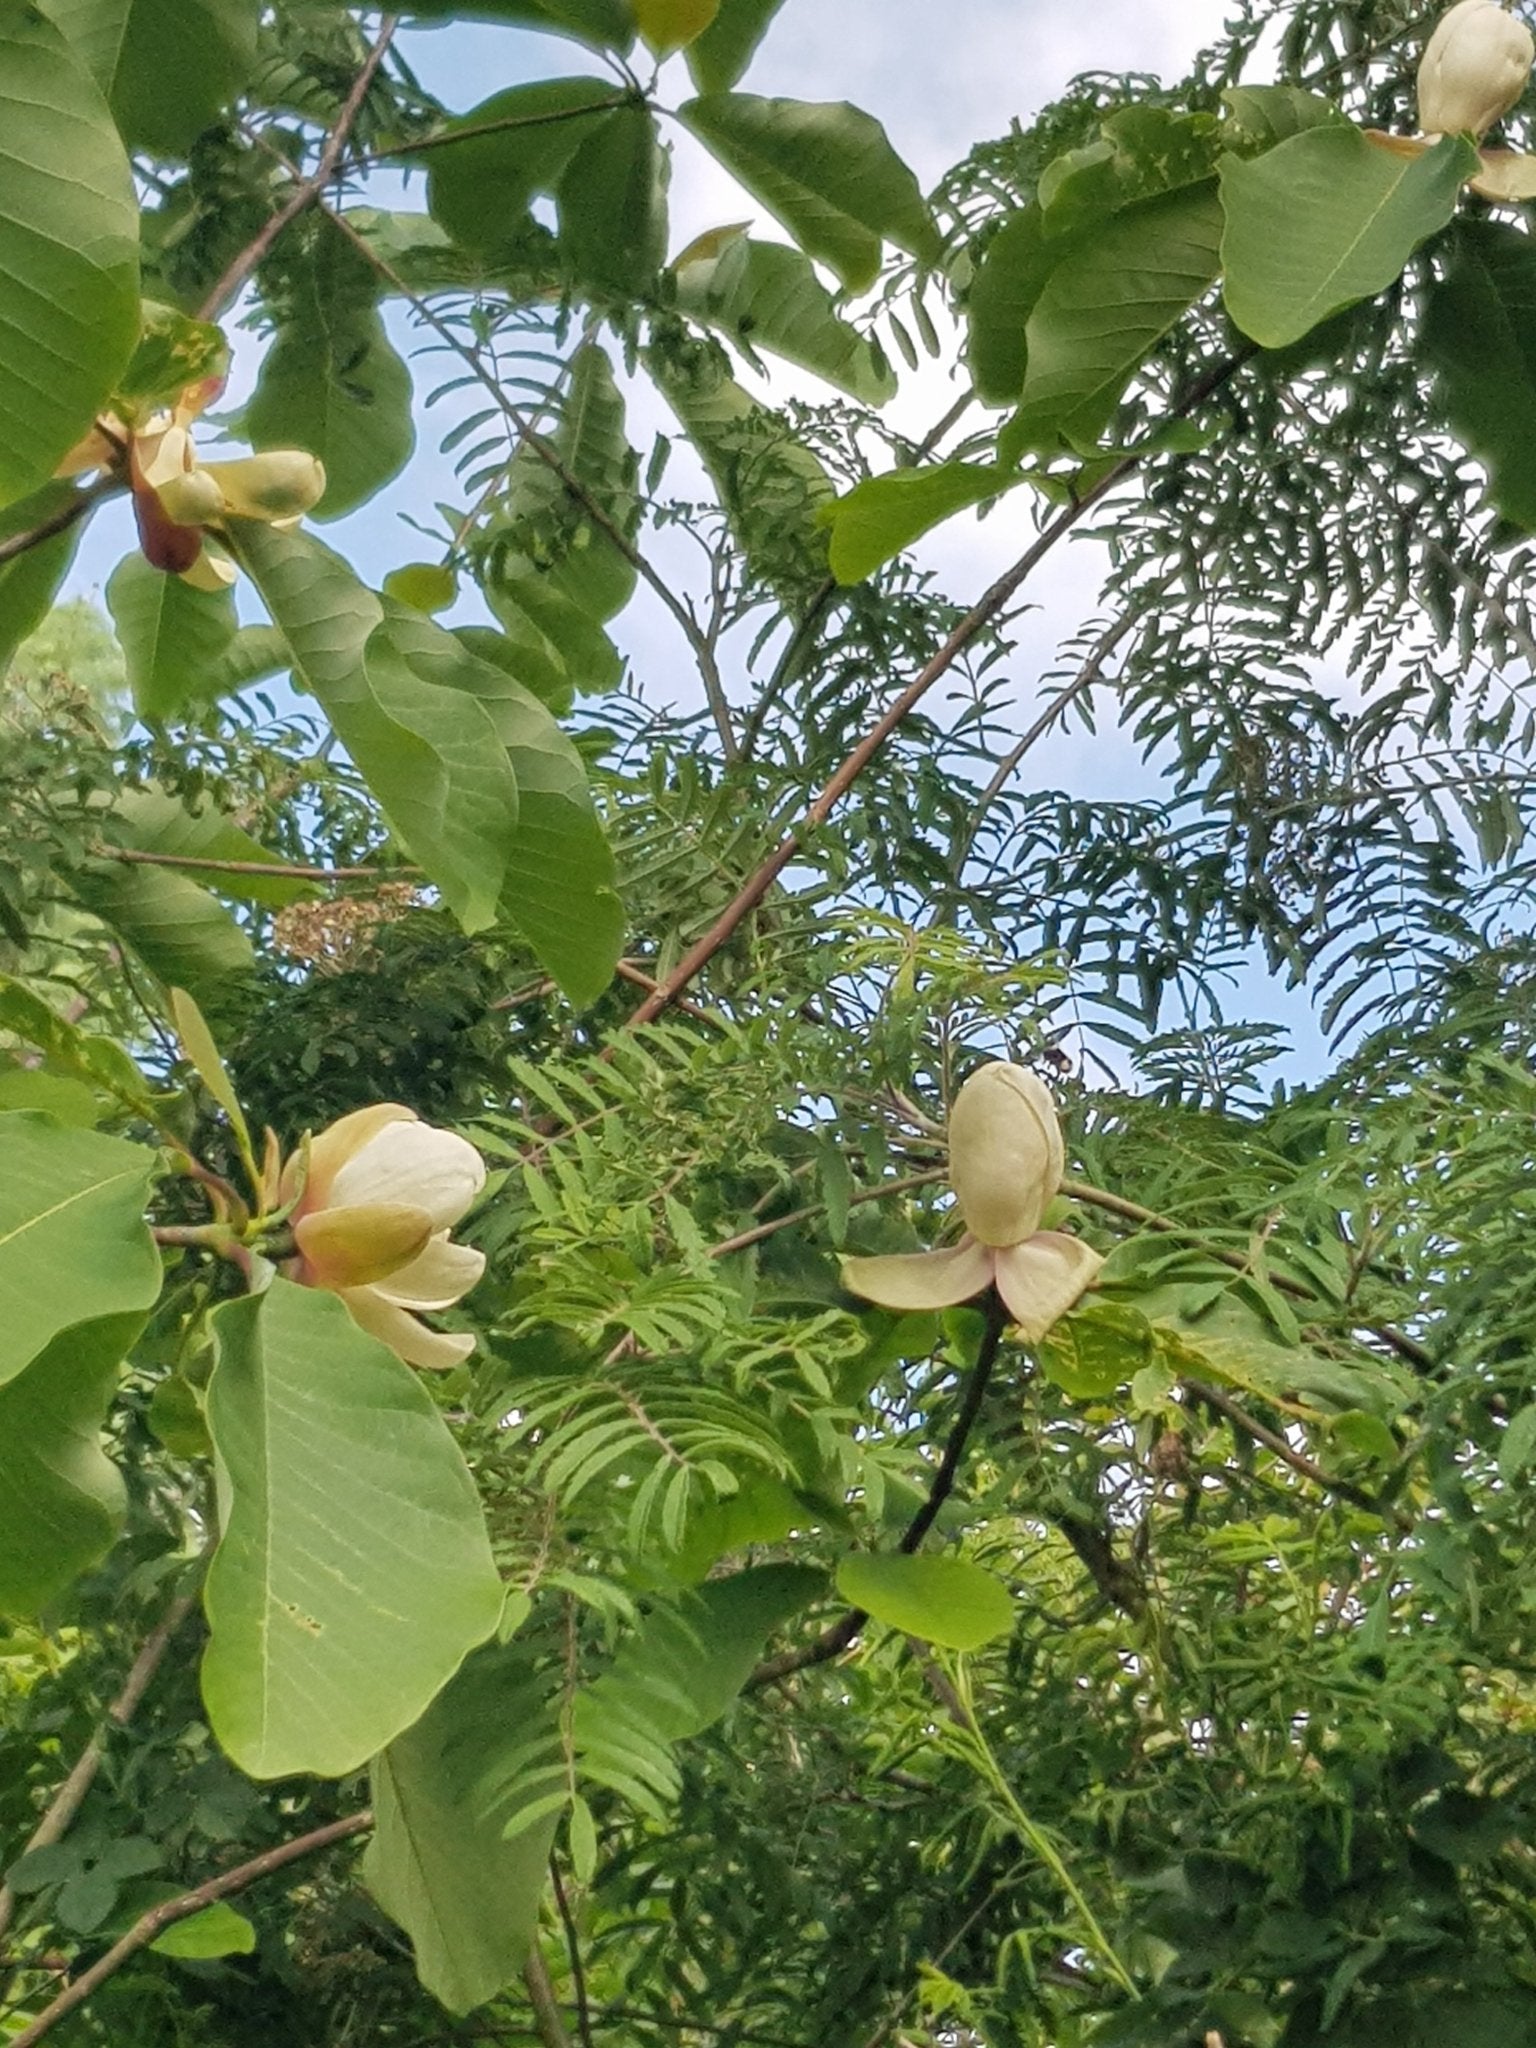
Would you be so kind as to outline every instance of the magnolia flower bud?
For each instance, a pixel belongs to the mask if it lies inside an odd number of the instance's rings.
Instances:
[[[1521,98],[1536,58],[1536,42],[1529,29],[1494,0],[1458,0],[1439,22],[1426,47],[1418,72],[1419,127],[1427,134],[1470,134],[1479,138]]]
[[[1012,1246],[1034,1234],[1065,1170],[1063,1144],[1054,1105],[1046,1087],[1032,1072],[999,1061],[977,1070],[958,1092],[949,1119],[950,1177],[967,1230],[984,1246]]]
[[[326,481],[324,467],[315,456],[304,451],[283,449],[226,462],[212,462],[202,465],[202,474],[214,481],[222,496],[223,508],[232,515],[273,522],[296,518],[312,508],[324,494]]]

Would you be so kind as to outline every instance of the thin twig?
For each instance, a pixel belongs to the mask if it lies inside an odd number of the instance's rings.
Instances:
[[[378,37],[361,68],[322,147],[314,171],[297,185],[287,200],[232,260],[202,301],[196,317],[205,321],[217,319],[238,296],[241,289],[289,225],[317,202],[336,173],[345,147],[397,27],[397,17],[390,13],[383,18]]]
[[[539,2035],[545,2048],[573,2048],[542,1955],[535,1943],[523,1968],[523,1980],[532,2004]]]
[[[823,1203],[806,1206],[746,1230],[709,1248],[710,1257],[720,1258],[748,1248],[785,1229],[806,1221],[823,1212],[827,1205]],[[888,1181],[850,1193],[849,1207],[911,1192],[945,1178],[948,1169],[936,1168],[901,1179]]]
[[[32,2048],[122,1967],[130,1958],[154,1941],[166,1927],[195,1914],[289,1864],[372,1828],[373,1814],[365,1809],[288,1841],[146,1912],[103,1956],[69,1984],[24,2030],[8,2039],[7,2048]]]
[[[409,866],[385,869],[369,866],[329,867],[284,863],[210,858],[97,844],[89,849],[93,856],[127,863],[287,880],[330,882],[357,880],[391,881],[422,876],[421,869]]]
[[[77,524],[100,500],[127,488],[116,472],[106,472],[89,485],[80,489],[61,508],[22,532],[0,540],[0,567]]]
[[[1293,1448],[1282,1435],[1268,1428],[1222,1389],[1196,1379],[1184,1378],[1181,1383],[1199,1400],[1214,1408],[1254,1441],[1264,1446],[1299,1476],[1385,1520],[1391,1520],[1404,1531],[1413,1529],[1413,1519],[1402,1511],[1392,1509],[1365,1490],[1329,1474],[1314,1461]]]
[[[355,157],[349,166],[353,170],[362,170],[406,156],[413,156],[499,133],[572,121],[611,111],[633,102],[634,95],[627,93],[613,95],[587,105],[505,117],[391,145],[387,148]]]
[[[99,1771],[111,1733],[131,1722],[174,1637],[199,1603],[201,1570],[212,1544],[208,1544],[186,1584],[142,1644],[117,1695],[20,1852],[21,1856],[59,1841],[72,1825]],[[4,1936],[14,1916],[16,1897],[10,1885],[0,1885],[0,1937]]]
[[[594,2048],[590,2007],[579,1935],[563,1882],[556,1857],[552,1854],[549,1863],[553,1891],[565,1936],[571,1972],[578,2032],[584,2048]]]
[[[632,1025],[653,1021],[731,939],[815,830],[821,826],[914,708],[1006,606],[1037,565],[1153,451],[1153,447],[1131,452],[1110,466],[1090,489],[1054,517],[1016,563],[997,580],[837,769],[797,825],[766,858],[708,930],[685,955],[663,986],[631,1016]],[[1183,418],[1217,391],[1234,373],[1244,357],[1232,357],[1199,381],[1171,412],[1169,419]]]

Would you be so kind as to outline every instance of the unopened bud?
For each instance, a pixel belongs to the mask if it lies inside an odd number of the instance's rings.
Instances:
[[[1494,0],[1460,0],[1441,18],[1425,50],[1418,74],[1419,125],[1425,134],[1470,134],[1479,138],[1521,98],[1536,58],[1536,42],[1529,29]]]
[[[981,1244],[994,1247],[1014,1246],[1034,1234],[1064,1171],[1064,1149],[1054,1103],[1045,1085],[1032,1072],[998,1061],[981,1068],[961,1087],[949,1119],[949,1175],[967,1228]]]

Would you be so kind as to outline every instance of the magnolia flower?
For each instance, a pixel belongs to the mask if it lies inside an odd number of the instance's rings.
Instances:
[[[1418,72],[1419,125],[1427,136],[1470,132],[1477,140],[1521,98],[1536,58],[1536,42],[1529,29],[1494,0],[1458,0],[1440,20],[1427,45]]]
[[[290,1278],[337,1293],[359,1325],[393,1349],[409,1365],[447,1369],[461,1363],[474,1350],[474,1336],[433,1331],[417,1315],[450,1307],[476,1284],[486,1267],[483,1253],[451,1242],[449,1231],[465,1214],[486,1180],[485,1164],[474,1147],[454,1133],[422,1123],[409,1108],[386,1102],[345,1115],[310,1141],[307,1153],[294,1154],[283,1168],[278,1199],[295,1204],[290,1215],[298,1254],[286,1270]]]
[[[234,581],[237,570],[227,554],[207,543],[204,528],[230,517],[257,519],[279,528],[295,527],[325,492],[325,470],[315,456],[299,450],[274,450],[231,461],[200,463],[189,428],[223,385],[217,376],[186,387],[172,409],[155,415],[136,429],[109,415],[58,466],[62,477],[126,462],[142,549],[149,563],[202,589],[220,590]]]
[[[1063,1176],[1064,1152],[1056,1111],[1048,1090],[1034,1074],[1011,1064],[994,1061],[973,1074],[956,1096],[949,1120],[949,1172],[966,1233],[954,1248],[916,1254],[842,1260],[844,1285],[864,1298],[897,1310],[930,1310],[959,1304],[995,1285],[1025,1341],[1035,1342],[1087,1291],[1103,1261],[1079,1238],[1037,1227]]]

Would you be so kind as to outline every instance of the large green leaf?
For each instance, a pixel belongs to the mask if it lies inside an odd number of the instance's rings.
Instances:
[[[137,549],[124,558],[108,580],[105,595],[125,658],[127,678],[139,716],[158,723],[176,716],[188,702],[205,701],[214,694],[210,684],[238,629],[233,592],[201,590],[152,566]]]
[[[1506,519],[1536,533],[1536,252],[1527,233],[1502,224],[1469,221],[1458,229],[1452,263],[1431,292],[1424,332],[1426,352],[1437,374],[1437,390],[1449,427],[1488,470],[1491,499]]]
[[[338,1298],[277,1278],[263,1294],[227,1304],[213,1318],[218,1356],[207,1398],[207,1419],[216,1452],[222,1534],[205,1589],[211,1637],[203,1668],[203,1695],[215,1734],[239,1767],[262,1779],[303,1772],[336,1777],[356,1769],[413,1724],[499,1617],[502,1594],[473,1480],[437,1406],[395,1354],[357,1327]]]
[[[162,156],[183,158],[249,77],[255,62],[261,0],[45,0],[49,12],[73,44],[106,96],[126,145]]]
[[[1053,267],[1028,317],[1021,421],[1014,433],[1033,445],[1060,435],[1075,445],[1091,445],[1108,423],[1133,372],[1158,341],[1218,275],[1223,216],[1214,188],[1208,184],[1179,189],[1127,206]]]
[[[227,976],[247,973],[255,961],[249,937],[215,896],[184,873],[173,869],[103,859],[77,871],[70,880],[81,903],[132,947],[152,973],[167,986],[181,986],[198,996],[217,989]]]
[[[715,94],[730,90],[740,79],[784,0],[722,0],[714,21],[687,47],[687,63],[700,94]]]
[[[1005,491],[1020,481],[1017,474],[999,466],[955,462],[895,471],[859,483],[830,509],[830,565],[840,584],[853,584],[861,581],[925,533],[959,511]]]
[[[882,241],[889,241],[929,264],[940,260],[942,242],[913,173],[895,153],[881,124],[845,102],[815,103],[720,92],[686,102],[678,116],[730,172],[779,219],[809,255],[827,263],[850,290],[867,289],[879,271]]]
[[[560,177],[557,186],[561,254],[573,278],[582,286],[629,297],[651,288],[665,258],[667,231],[666,184],[667,160],[661,148],[654,117],[644,104],[627,103],[599,117],[577,147]]]
[[[0,973],[0,1029],[43,1052],[51,1069],[79,1080],[94,1091],[104,1094],[151,1122],[155,1121],[151,1085],[128,1054],[111,1039],[82,1030],[79,1025],[60,1015],[22,982]]]
[[[101,1432],[124,1355],[144,1320],[141,1313],[103,1317],[68,1329],[44,1349],[22,1373],[0,1388],[0,1613],[34,1615],[106,1552],[120,1527],[126,1503],[122,1478],[101,1449]]]
[[[312,516],[323,519],[344,516],[371,497],[405,468],[415,445],[410,371],[389,340],[378,310],[379,277],[364,255],[337,229],[326,224],[286,295],[284,320],[264,357],[257,386],[244,417],[245,430],[256,448],[301,447],[320,458],[326,469],[326,489]]]
[[[801,365],[866,403],[879,406],[894,394],[898,383],[881,350],[838,315],[808,256],[785,245],[753,241],[742,234],[731,240],[721,252],[678,263],[675,301],[680,311],[725,333],[749,352],[761,349]]]
[[[503,22],[565,35],[598,47],[628,48],[633,39],[634,21],[623,0],[412,0],[399,11],[418,19],[464,18]]]
[[[1221,194],[1227,220],[1222,246],[1226,306],[1237,326],[1266,348],[1285,347],[1346,306],[1381,292],[1396,280],[1416,247],[1450,220],[1464,182],[1476,172],[1478,155],[1466,139],[1448,136],[1422,155],[1405,156],[1374,142],[1350,124],[1325,124],[1300,132],[1249,162],[1229,154],[1221,164]]]
[[[143,1215],[157,1155],[148,1148],[66,1125],[33,1110],[0,1113],[0,1386],[22,1372],[55,1338],[81,1324],[146,1310],[159,1293],[162,1265]]]
[[[1046,237],[1042,209],[1032,205],[1009,218],[988,244],[971,283],[967,309],[969,324],[968,361],[978,396],[988,404],[1015,404],[1022,391],[1027,362],[1026,324],[1065,247]]]
[[[973,1650],[1010,1632],[1015,1618],[1012,1600],[1004,1583],[968,1560],[950,1557],[857,1553],[842,1560],[835,1578],[841,1595],[876,1620],[924,1640],[961,1651]]]
[[[390,1745],[371,1767],[375,1829],[363,1860],[363,1877],[380,1905],[410,1935],[422,1984],[452,2012],[463,2013],[493,1997],[518,1974],[534,1935],[549,1853],[566,1793],[560,1768],[550,1778],[541,1770],[549,1749],[559,1755],[559,1730],[543,1689],[535,1682],[519,1644],[478,1649],[416,1725]],[[556,1807],[529,1824],[518,1825],[531,1790],[552,1789]]]
[[[124,847],[157,854],[201,860],[244,862],[281,867],[284,861],[207,800],[197,809],[154,784],[138,789],[123,789],[102,821],[103,836]],[[315,883],[275,876],[192,871],[202,884],[219,895],[279,908],[316,893]]]
[[[386,599],[386,626],[391,652],[412,676],[431,687],[467,692],[485,707],[515,773],[518,792],[517,826],[508,850],[502,912],[521,932],[539,960],[579,1008],[592,1002],[609,986],[622,945],[625,912],[614,888],[614,860],[593,807],[579,753],[544,705],[501,667],[480,660],[456,637],[405,606]]]
[[[0,14],[0,506],[40,486],[86,431],[132,356],[139,332],[137,212],[128,160],[102,94],[74,50],[36,8],[11,1]]]
[[[527,230],[529,204],[537,194],[553,192],[563,170],[603,113],[613,110],[614,89],[591,77],[540,80],[511,88],[477,105],[443,131],[446,137],[462,133],[464,140],[438,143],[425,157],[431,216],[463,247],[490,257],[515,249]],[[495,204],[487,205],[487,193],[495,193]]]
[[[4,676],[17,649],[45,617],[72,562],[80,531],[79,522],[0,565],[0,679]],[[0,511],[0,541],[30,531],[74,498],[73,486],[59,480]]]
[[[394,835],[441,891],[466,931],[480,930],[494,920],[506,879],[518,812],[516,779],[487,711],[469,697],[420,682],[390,645],[381,600],[359,583],[346,563],[312,536],[244,522],[235,543],[290,648],[295,670],[315,695],[379,803]]]

